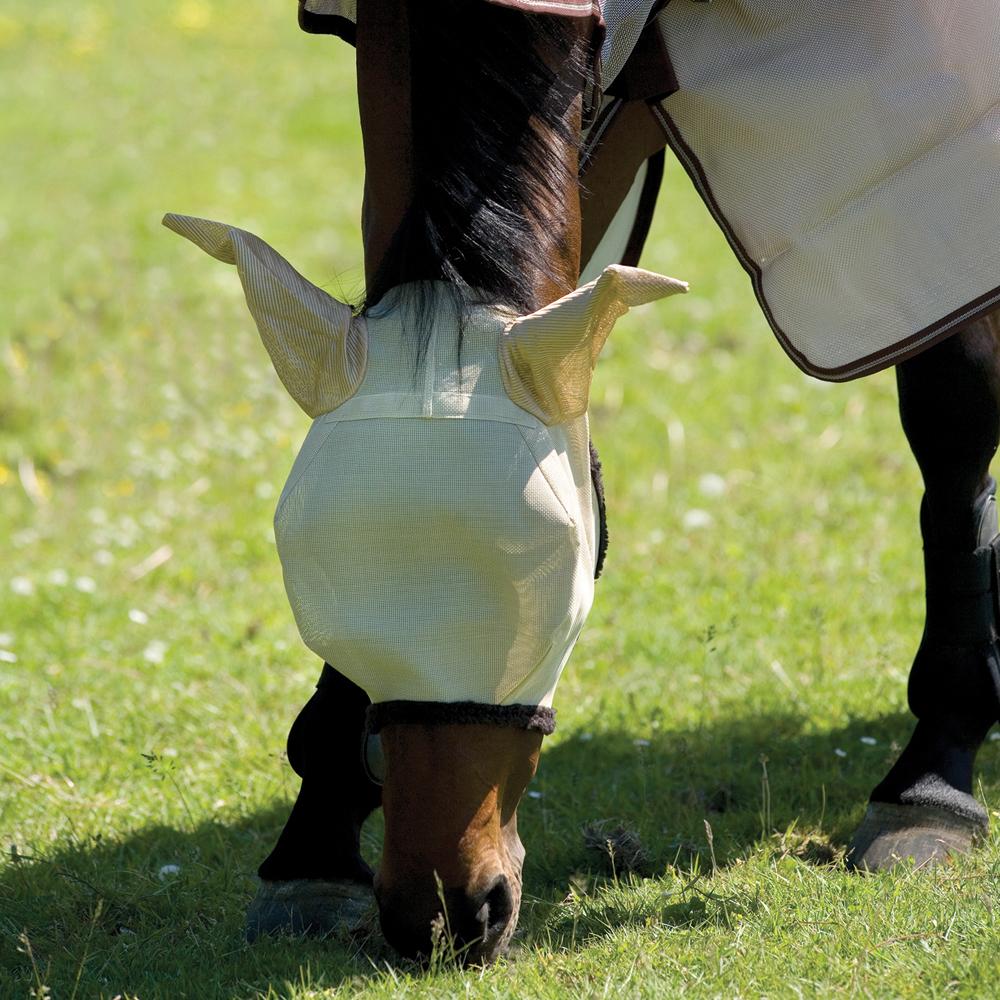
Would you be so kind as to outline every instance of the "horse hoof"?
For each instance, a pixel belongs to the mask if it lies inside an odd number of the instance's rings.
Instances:
[[[988,817],[982,807],[977,805],[981,815],[974,818],[960,815],[938,807],[923,805],[902,805],[870,801],[867,811],[848,848],[845,860],[848,869],[871,872],[883,871],[908,858],[918,867],[942,863],[950,855],[968,853],[988,832]]]
[[[323,937],[356,933],[372,923],[375,915],[375,902],[371,886],[351,880],[332,880],[297,879],[285,881],[260,881],[257,892],[247,911],[245,935],[247,941],[252,942],[262,935],[290,934]]]

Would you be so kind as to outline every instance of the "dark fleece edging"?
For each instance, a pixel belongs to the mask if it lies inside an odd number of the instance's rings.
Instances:
[[[604,565],[608,547],[609,538],[607,520],[607,514],[602,467],[597,450],[591,438],[589,443],[590,465],[591,478],[597,502],[599,517],[599,530],[598,547],[594,577],[596,579],[600,578]]]
[[[495,705],[466,701],[449,703],[399,700],[371,704],[367,710],[368,733],[376,734],[386,726],[394,724],[444,725],[451,724],[479,724],[501,726],[539,732],[550,736],[555,730],[555,712],[552,708],[530,705]]]

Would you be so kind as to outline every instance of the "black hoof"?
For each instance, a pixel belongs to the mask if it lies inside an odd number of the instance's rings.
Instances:
[[[938,807],[925,805],[902,805],[872,801],[848,848],[845,860],[848,869],[871,872],[884,871],[907,859],[919,867],[940,864],[953,854],[967,853],[988,834],[988,818],[984,809],[969,797],[976,810],[969,809],[970,815],[961,815]]]
[[[251,943],[263,935],[287,934],[320,937],[349,935],[375,925],[376,909],[371,886],[349,880],[328,881],[305,879],[283,881],[260,881],[257,893],[247,911],[245,938]]]

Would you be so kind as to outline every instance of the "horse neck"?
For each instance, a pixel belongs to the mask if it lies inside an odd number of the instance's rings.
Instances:
[[[419,240],[401,251],[400,235],[422,209],[422,191],[451,163],[449,147],[462,155],[462,134],[448,117],[448,109],[460,100],[443,87],[434,36],[420,18],[421,31],[411,32],[411,0],[386,0],[382,3],[359,5],[357,28],[358,95],[365,159],[363,234],[367,285],[384,293],[387,285],[441,277],[441,257]],[[581,232],[577,144],[569,138],[579,134],[582,96],[568,86],[555,96],[559,120],[557,129],[541,127],[533,115],[514,120],[514,131],[521,127],[520,138],[544,152],[544,177],[528,163],[519,164],[516,147],[505,166],[514,175],[497,184],[498,160],[485,153],[481,162],[463,163],[462,181],[468,183],[468,202],[454,201],[472,219],[480,196],[493,212],[486,225],[488,254],[479,246],[479,261],[517,260],[516,276],[511,277],[520,301],[507,303],[535,310],[572,290],[579,279]],[[464,253],[458,266],[463,283],[478,288],[476,253]],[[447,44],[460,47],[464,19],[455,18]],[[498,225],[496,239],[491,239],[489,223],[506,215],[512,225]],[[470,228],[457,223],[452,226],[457,241]],[[452,88],[462,88],[462,79],[449,79]],[[552,60],[565,60],[567,53],[554,52]],[[489,121],[490,109],[483,109],[483,121]],[[448,227],[443,228],[444,244],[448,245]]]

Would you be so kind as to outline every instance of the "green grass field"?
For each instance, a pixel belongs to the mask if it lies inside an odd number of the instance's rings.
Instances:
[[[519,817],[528,854],[522,926],[509,959],[484,972],[399,963],[375,935],[348,942],[278,940],[247,947],[240,934],[256,866],[279,831],[297,783],[283,756],[284,736],[321,666],[299,642],[284,595],[270,526],[274,502],[308,423],[277,382],[243,305],[236,274],[159,227],[167,209],[221,219],[260,233],[312,279],[346,295],[359,292],[361,160],[350,49],[297,31],[292,2],[173,0],[160,4],[14,0],[0,11],[0,835],[0,997],[105,998],[388,996],[665,997],[994,996],[1000,965],[1000,841],[942,870],[855,878],[838,861],[868,793],[909,733],[904,681],[922,622],[919,480],[897,423],[892,373],[837,387],[803,377],[773,341],[737,265],[679,169],[671,166],[644,265],[692,281],[692,294],[635,313],[618,325],[597,372],[592,426],[605,463],[613,542],[595,610],[558,692],[559,723]],[[630,823],[650,856],[642,875],[614,874],[585,843],[583,828],[598,819]],[[1000,743],[981,753],[982,798],[997,803]],[[366,847],[377,858],[377,821]]]

